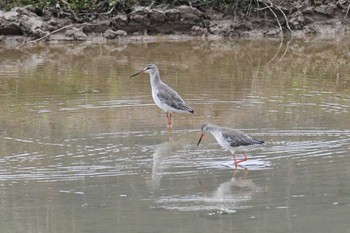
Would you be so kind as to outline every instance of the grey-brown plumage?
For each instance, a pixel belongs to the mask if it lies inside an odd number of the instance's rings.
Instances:
[[[221,132],[223,139],[229,143],[230,147],[250,146],[253,145],[262,144],[265,142],[264,141],[252,138],[238,130],[230,129],[226,128],[222,128],[223,131]]]
[[[161,102],[160,105],[162,106],[156,105],[165,111],[170,113],[175,112],[185,112],[194,113],[193,109],[187,104],[185,102],[177,92],[168,86],[164,83],[159,83],[156,90],[156,96],[159,100]],[[156,102],[155,98],[154,101]]]

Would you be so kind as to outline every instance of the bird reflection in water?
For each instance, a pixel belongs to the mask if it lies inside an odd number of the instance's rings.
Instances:
[[[249,171],[245,168],[242,175],[238,176],[238,172],[236,169],[233,174],[233,175],[229,180],[222,183],[213,191],[209,192],[205,186],[204,182],[199,178],[198,179],[201,191],[205,197],[218,201],[228,201],[238,203],[238,202],[247,201],[253,198],[252,197],[253,193],[262,193],[267,191],[266,187],[256,185],[252,179],[247,179]]]
[[[165,171],[175,164],[179,162],[177,157],[174,157],[175,152],[179,150],[183,150],[186,145],[191,145],[190,140],[192,134],[185,134],[179,135],[175,137],[172,137],[172,133],[168,131],[168,137],[167,141],[158,145],[154,151],[152,157],[153,161],[152,164],[152,168],[151,179],[147,183],[148,187],[152,189],[158,189],[161,183],[162,178]]]

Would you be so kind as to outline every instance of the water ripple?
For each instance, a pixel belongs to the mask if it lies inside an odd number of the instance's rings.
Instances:
[[[30,180],[51,181],[84,179],[84,177],[96,177],[130,175],[134,175],[146,172],[151,178],[150,184],[154,188],[158,188],[163,177],[172,176],[183,176],[213,169],[232,170],[233,166],[232,156],[226,151],[222,150],[216,142],[211,141],[198,147],[191,143],[198,136],[196,130],[186,131],[182,130],[174,131],[169,140],[161,143],[158,141],[164,141],[164,132],[157,133],[150,131],[119,132],[113,133],[98,133],[85,137],[67,139],[60,143],[54,143],[23,138],[3,137],[9,142],[20,145],[18,153],[14,152],[3,156],[0,160],[1,167],[0,174],[0,180]],[[350,130],[330,130],[316,129],[314,130],[265,130],[257,132],[251,130],[250,135],[262,137],[266,142],[265,146],[256,150],[247,152],[249,158],[239,169],[246,168],[253,170],[269,169],[273,168],[275,160],[290,158],[301,160],[322,157],[345,156],[350,146]]]

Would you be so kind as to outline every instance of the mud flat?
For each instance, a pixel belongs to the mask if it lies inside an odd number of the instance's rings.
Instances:
[[[30,6],[19,8],[14,8],[9,11],[0,11],[0,42],[15,41],[21,43],[29,42],[34,43],[40,41],[82,41],[98,39],[111,40],[126,38],[149,38],[155,36],[169,36],[174,38],[203,37],[219,38],[232,37],[242,37],[246,38],[265,37],[319,35],[340,35],[349,31],[350,19],[349,9],[350,4],[346,1],[299,1],[242,1],[234,7],[228,11],[224,12],[207,8],[194,7],[185,5],[177,6],[156,6],[152,7],[136,6],[129,12],[119,11],[75,13],[67,7],[53,7],[40,10]]]

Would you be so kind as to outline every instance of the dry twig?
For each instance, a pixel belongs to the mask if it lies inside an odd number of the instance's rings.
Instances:
[[[74,26],[78,27],[87,26],[97,26],[98,24],[83,23],[81,24],[70,24],[57,29],[39,38],[32,40],[28,41],[24,41],[21,45],[17,46],[16,49],[20,49],[22,47],[26,44],[32,43],[36,43],[54,34],[63,30]]]
[[[279,7],[276,8],[282,13],[284,17],[286,22],[286,26],[289,31],[292,32],[292,31],[289,25],[288,19],[285,14],[283,10]],[[269,0],[271,4],[272,4],[270,0]]]
[[[347,11],[343,19],[344,20],[345,20],[349,12],[350,8],[350,4],[349,2],[347,9]]]
[[[287,29],[291,32],[293,32],[292,31],[289,25],[288,19],[286,15],[282,9],[281,8],[281,7],[275,5],[270,1],[272,0],[267,0],[269,4],[262,0],[258,0],[257,2],[261,2],[266,6],[262,8],[258,8],[256,9],[260,11],[262,10],[269,9],[276,19],[277,22],[280,29],[281,33],[283,33],[283,29],[277,15],[273,9],[274,7],[278,9],[282,14],[285,20]]]
[[[70,27],[74,26],[74,24],[69,24],[71,25],[67,25],[53,31],[39,38],[33,40],[27,41],[26,40],[20,45],[16,47],[18,49],[22,47],[26,44],[31,43],[36,43],[50,36],[51,35],[63,30]]]
[[[117,3],[115,3],[115,4],[108,12],[102,13],[100,14],[107,15],[111,14],[116,7],[117,5]]]
[[[280,29],[280,32],[283,39],[283,29],[277,15],[273,9],[272,10],[273,6],[273,5],[271,1],[269,0],[270,5],[269,5],[264,1],[261,2],[267,7],[256,9],[259,10],[269,9],[274,16],[277,22]]]

